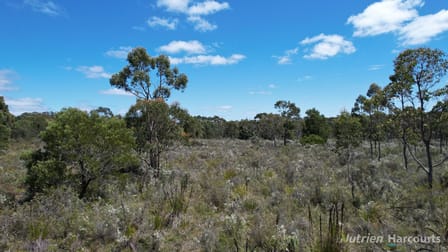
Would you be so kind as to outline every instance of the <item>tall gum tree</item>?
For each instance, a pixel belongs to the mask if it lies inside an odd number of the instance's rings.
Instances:
[[[427,180],[429,188],[433,188],[433,169],[441,164],[448,159],[448,157],[442,158],[442,160],[434,164],[433,155],[431,151],[431,145],[433,138],[433,134],[437,123],[432,117],[431,112],[434,106],[441,97],[447,94],[447,87],[439,85],[448,70],[448,64],[447,55],[442,51],[437,49],[423,48],[409,49],[401,52],[394,62],[394,73],[393,78],[400,81],[400,83],[403,87],[403,90],[399,90],[395,93],[403,93],[409,96],[410,103],[415,112],[415,120],[417,124],[417,133],[425,150],[426,162],[418,159],[416,155],[410,151],[409,152],[420,168],[424,170],[427,175]]]
[[[110,82],[111,86],[125,91],[131,93],[137,97],[137,103],[132,106],[127,114],[126,118],[128,125],[133,128],[137,139],[137,150],[139,153],[144,167],[152,169],[155,177],[158,177],[160,172],[160,155],[166,148],[174,137],[178,133],[174,123],[171,119],[169,106],[165,102],[171,95],[172,89],[182,91],[186,88],[188,81],[187,75],[179,72],[177,67],[171,67],[169,57],[162,55],[155,57],[151,57],[144,48],[137,47],[130,52],[127,57],[128,64],[119,72],[112,75]]]

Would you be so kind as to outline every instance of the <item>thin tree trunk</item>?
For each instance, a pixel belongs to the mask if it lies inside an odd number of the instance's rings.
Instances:
[[[381,143],[382,142],[378,141],[378,161],[381,161]]]
[[[407,148],[407,146],[406,131],[407,130],[403,129],[402,134],[403,153],[404,165],[404,166],[407,171],[408,167],[408,163]]]
[[[430,150],[430,141],[426,141],[424,142],[425,146],[427,159],[428,169],[428,174],[427,172],[428,178],[428,184],[429,188],[433,189],[433,171],[432,156]]]

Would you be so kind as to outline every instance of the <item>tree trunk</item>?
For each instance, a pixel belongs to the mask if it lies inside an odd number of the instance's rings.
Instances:
[[[79,195],[78,197],[81,199],[84,198],[87,192],[87,189],[90,183],[93,179],[92,178],[88,178],[86,172],[87,174],[83,160],[79,160],[80,169],[81,173],[81,185]]]
[[[407,171],[408,168],[408,162],[407,151],[407,147],[405,142],[403,145],[403,152],[404,166]]]
[[[90,183],[93,179],[92,178],[88,178],[83,174],[81,174],[81,186],[79,196],[80,199],[84,198],[87,192],[88,187]]]
[[[428,168],[427,177],[428,175],[428,184],[429,188],[433,189],[433,171],[432,156],[430,150],[430,141],[424,141],[425,148],[426,152]]]
[[[408,162],[407,151],[407,147],[406,130],[404,129],[403,128],[402,135],[403,152],[404,166],[407,171],[408,167]]]
[[[381,143],[382,142],[378,141],[378,161],[381,161]]]
[[[160,174],[160,161],[159,163],[160,158],[160,154],[158,150],[150,150],[150,168],[153,169],[154,173],[153,176],[156,178],[158,178]]]

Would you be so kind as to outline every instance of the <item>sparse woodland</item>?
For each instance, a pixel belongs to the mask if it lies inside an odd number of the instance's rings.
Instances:
[[[404,50],[395,60],[389,83],[366,85],[366,93],[358,96],[351,111],[343,111],[337,117],[327,118],[315,108],[302,112],[294,102],[281,100],[272,105],[278,113],[260,113],[250,120],[227,121],[219,117],[192,116],[179,104],[168,104],[171,92],[187,90],[188,76],[170,65],[169,57],[150,57],[144,48],[136,48],[128,54],[128,64],[110,79],[110,85],[136,95],[137,100],[125,116],[115,115],[107,108],[102,107],[88,112],[73,108],[67,108],[55,113],[26,113],[19,116],[12,116],[1,96],[0,106],[0,251],[348,251],[448,251],[448,87],[446,83],[448,61],[446,53],[436,49],[423,48]],[[438,237],[440,242],[412,242],[396,244],[368,242],[350,244],[347,237],[359,235],[366,236],[403,236]]]

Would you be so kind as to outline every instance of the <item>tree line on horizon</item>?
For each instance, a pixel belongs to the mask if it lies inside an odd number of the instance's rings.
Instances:
[[[343,111],[336,117],[328,119],[315,108],[307,110],[303,119],[295,102],[281,100],[273,104],[278,113],[259,113],[251,120],[227,121],[220,117],[192,116],[177,103],[169,105],[167,101],[173,90],[185,91],[189,78],[171,65],[167,56],[150,57],[144,48],[135,48],[129,53],[126,66],[110,78],[110,85],[134,94],[138,99],[125,116],[114,115],[110,109],[103,107],[87,112],[72,108],[66,108],[56,113],[25,113],[16,117],[10,113],[3,97],[0,97],[0,151],[7,149],[9,139],[30,139],[38,137],[45,143],[42,148],[24,156],[27,173],[26,185],[28,189],[27,200],[49,188],[63,184],[75,187],[80,198],[91,196],[90,185],[107,176],[113,176],[121,172],[137,172],[146,180],[159,177],[161,170],[161,154],[176,142],[188,144],[195,138],[214,139],[218,138],[253,139],[263,139],[272,141],[274,146],[286,145],[298,141],[302,144],[327,144],[328,139],[335,139],[336,150],[350,163],[354,149],[364,141],[368,142],[370,158],[380,160],[382,156],[382,145],[395,139],[401,145],[404,169],[408,168],[410,162],[415,162],[427,176],[428,187],[432,189],[434,182],[434,170],[448,160],[446,149],[448,142],[448,86],[442,83],[448,68],[447,56],[442,50],[426,48],[408,49],[399,54],[394,61],[394,72],[390,77],[390,82],[384,88],[374,83],[370,85],[365,95],[359,95],[351,111]]]

